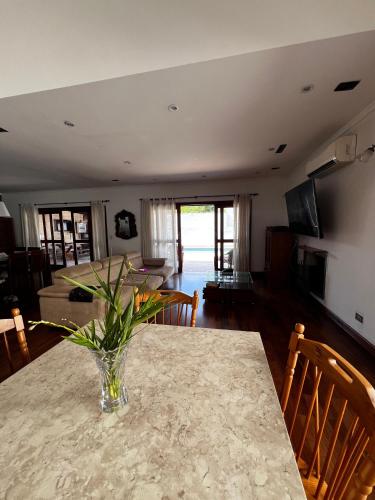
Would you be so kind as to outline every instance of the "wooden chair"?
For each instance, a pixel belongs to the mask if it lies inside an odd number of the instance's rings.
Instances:
[[[308,499],[340,500],[365,499],[370,495],[375,484],[375,390],[367,380],[358,371],[336,352],[327,345],[303,338],[304,326],[298,323],[291,335],[289,346],[289,354],[281,396],[281,408],[285,418],[306,493]],[[299,377],[295,377],[295,371],[301,372]],[[293,385],[295,378],[300,379]]]
[[[152,322],[155,323],[182,326],[188,326],[188,312],[191,307],[189,326],[194,327],[196,326],[196,318],[199,301],[198,291],[194,291],[193,297],[182,292],[173,290],[158,290],[156,291],[152,291],[142,292],[136,295],[135,304],[136,309],[139,309],[140,305],[148,300],[151,295],[160,298],[164,298],[168,297],[169,299],[161,312],[153,318]]]
[[[23,360],[26,365],[31,360],[29,351],[24,330],[24,326],[23,319],[18,308],[14,308],[11,310],[12,318],[8,319],[0,319],[0,334],[3,334],[4,338],[5,350],[12,374],[15,370],[11,355],[7,336],[7,332],[13,329],[16,329],[17,338]]]

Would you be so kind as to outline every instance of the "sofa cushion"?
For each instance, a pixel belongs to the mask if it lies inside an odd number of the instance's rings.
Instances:
[[[143,258],[143,262],[144,266],[161,267],[165,265],[166,263],[166,259],[164,258]]]
[[[166,281],[169,277],[173,275],[174,273],[173,267],[165,265],[166,266],[158,267],[149,267],[145,270],[145,274],[149,274],[161,276],[163,277],[163,281]]]
[[[37,292],[40,297],[45,297],[64,298],[69,299],[69,297],[70,291],[75,287],[70,285],[63,282],[63,283],[50,286],[41,289]]]
[[[92,273],[92,269],[98,270],[102,270],[102,265],[100,261],[93,261],[95,262],[80,264],[78,265],[57,270],[54,274],[55,278],[62,278],[65,276],[74,279],[78,278],[80,276]]]
[[[105,279],[105,273],[102,273],[102,265],[100,261],[94,261],[94,262],[76,265],[77,266],[68,267],[57,270],[54,274],[53,279],[53,284],[66,284],[67,282],[64,278],[64,276],[80,282],[81,283],[91,285],[96,285],[97,281],[95,276],[93,272],[93,268],[99,275]]]
[[[109,281],[112,282],[116,280],[120,271],[124,258],[124,256],[117,255],[107,258],[101,260],[103,267],[102,271],[99,273],[101,278],[107,281],[108,277],[109,263],[110,265],[110,274]],[[128,273],[128,269],[125,264],[123,267],[122,276],[126,276]]]
[[[135,286],[139,288],[143,288],[147,290],[155,290],[160,287],[163,283],[163,277],[155,275],[150,275],[139,273],[129,273],[124,280],[124,284],[129,285]]]
[[[135,269],[139,269],[143,267],[143,260],[140,252],[130,252],[126,254],[126,257],[127,259]]]
[[[113,267],[116,265],[121,265],[125,257],[126,256],[120,255],[113,255],[113,256],[102,259],[100,261],[102,264],[103,269],[107,269],[109,266],[110,263],[112,268]]]

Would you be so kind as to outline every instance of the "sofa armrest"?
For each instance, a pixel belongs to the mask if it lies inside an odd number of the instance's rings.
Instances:
[[[166,259],[164,258],[143,258],[143,262],[145,266],[149,266],[160,267],[164,266],[166,262]]]

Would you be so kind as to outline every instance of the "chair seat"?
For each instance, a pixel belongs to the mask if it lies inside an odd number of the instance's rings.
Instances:
[[[308,465],[301,457],[297,463],[300,474],[305,491],[307,499],[310,500],[319,500],[323,499],[327,489],[328,484],[324,481],[321,491],[318,497],[314,496],[318,485],[319,479],[316,475],[312,474],[308,480],[306,477],[306,473],[308,469]]]

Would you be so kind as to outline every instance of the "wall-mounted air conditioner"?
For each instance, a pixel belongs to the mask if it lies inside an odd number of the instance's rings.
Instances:
[[[316,157],[308,162],[306,166],[306,175],[309,177],[317,177],[329,174],[339,167],[343,166],[355,160],[356,154],[356,135],[350,135],[341,137],[331,144],[321,153]]]

